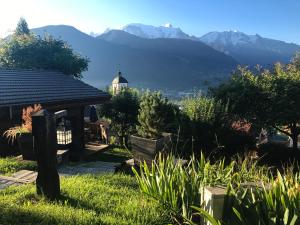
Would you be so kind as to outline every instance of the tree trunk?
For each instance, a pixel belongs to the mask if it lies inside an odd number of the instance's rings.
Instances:
[[[292,138],[293,144],[293,150],[296,151],[298,150],[298,137],[297,136]]]
[[[294,151],[297,151],[298,149],[298,138],[299,132],[298,132],[296,123],[293,123],[291,127],[291,134],[293,146],[292,147]]]

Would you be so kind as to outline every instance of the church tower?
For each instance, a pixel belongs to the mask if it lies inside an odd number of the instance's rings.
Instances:
[[[114,95],[118,94],[121,90],[123,88],[127,88],[128,86],[128,82],[122,75],[121,71],[119,70],[116,77],[113,79],[112,83],[112,87],[113,95]]]

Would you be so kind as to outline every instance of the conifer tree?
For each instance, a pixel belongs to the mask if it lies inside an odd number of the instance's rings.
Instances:
[[[30,29],[29,31],[28,25],[26,21],[23,17],[21,17],[17,25],[15,32],[16,35],[29,35],[30,33]]]
[[[167,99],[162,97],[161,93],[157,92],[146,92],[142,97],[138,118],[139,125],[137,127],[137,131],[140,136],[147,138],[157,138],[162,135],[162,133],[166,127],[166,115],[167,109],[169,104]]]

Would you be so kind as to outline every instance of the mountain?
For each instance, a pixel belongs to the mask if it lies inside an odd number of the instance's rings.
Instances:
[[[131,23],[133,24],[129,24],[122,28],[122,30],[128,33],[135,35],[139,37],[151,39],[156,38],[171,38],[184,39],[188,39],[197,40],[197,38],[189,35],[185,33],[179,28],[175,28],[169,23],[168,23],[163,26],[156,27],[154,26],[141,24],[139,23]]]
[[[86,56],[90,59],[89,70],[84,73],[84,81],[94,86],[99,87],[109,85],[115,75],[119,64],[122,72],[129,82],[130,85],[144,88],[159,89],[184,90],[195,87],[200,88],[207,82],[214,84],[219,81],[227,78],[229,74],[235,67],[237,63],[233,58],[214,49],[198,41],[183,39],[173,39],[169,38],[153,39],[149,39],[141,38],[123,31],[116,31],[112,30],[96,38],[86,34],[70,26],[60,25],[55,26],[48,26],[32,29],[35,34],[42,36],[48,34],[61,39],[69,43],[73,49],[81,55]]]
[[[186,34],[179,28],[175,28],[170,24],[158,27],[136,23],[125,25],[122,30],[126,32],[142,38],[152,39],[161,38],[190,39],[188,40],[200,41],[232,57],[240,64],[253,66],[259,64],[265,67],[270,66],[277,62],[288,63],[295,53],[295,52],[300,51],[300,46],[292,43],[287,43],[283,41],[276,40],[262,37],[258,34],[254,35],[250,35],[237,31],[211,32],[206,34],[199,38]]]
[[[224,53],[233,57],[237,61],[241,64],[248,65],[254,65],[259,64],[264,66],[268,66],[278,62],[288,63],[295,53],[300,50],[300,46],[292,43],[288,43],[281,41],[271,39],[262,37],[258,34],[254,35],[248,35],[244,33],[236,31],[225,31],[223,32],[211,32],[202,36],[199,40],[216,49]]]
[[[167,54],[174,57],[180,57],[191,62],[193,60],[201,66],[211,66],[216,64],[220,67],[235,64],[234,60],[230,57],[226,57],[226,55],[215,50],[202,42],[185,39],[165,38],[148,39],[142,38],[136,36],[120,30],[112,30],[107,33],[101,35],[96,38],[123,46],[127,46],[133,49],[145,50],[149,52],[153,52],[161,54]]]

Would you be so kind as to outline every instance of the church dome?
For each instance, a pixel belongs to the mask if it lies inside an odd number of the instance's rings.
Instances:
[[[113,79],[112,83],[114,84],[127,83],[129,82],[123,77],[121,72],[119,71],[117,76]]]

